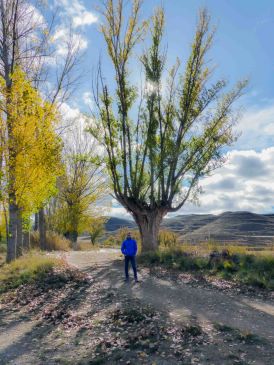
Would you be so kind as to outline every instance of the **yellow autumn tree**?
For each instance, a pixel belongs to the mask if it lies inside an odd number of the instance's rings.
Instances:
[[[23,71],[17,67],[12,75],[12,87],[7,89],[3,79],[0,80],[0,89],[2,104],[3,104],[0,124],[4,130],[9,128],[9,136],[8,143],[5,143],[5,138],[1,137],[2,175],[2,186],[6,186],[7,192],[10,187],[10,176],[13,177],[12,185],[15,195],[16,203],[19,208],[22,218],[27,218],[41,207],[56,191],[56,179],[62,172],[61,160],[60,156],[61,146],[60,140],[55,133],[55,128],[58,121],[58,115],[55,106],[43,100],[36,89],[31,85]],[[12,149],[13,154],[7,154]],[[8,120],[9,125],[6,126]]]

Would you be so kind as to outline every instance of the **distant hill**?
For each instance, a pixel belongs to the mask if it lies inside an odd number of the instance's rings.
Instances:
[[[131,228],[137,228],[137,226],[135,222],[133,221],[121,218],[114,217],[110,217],[105,226],[107,232],[112,232],[124,227]]]
[[[234,241],[253,244],[265,244],[274,243],[274,215],[262,215],[249,212],[226,212],[217,216],[209,223],[200,227],[197,229],[182,235],[182,239],[200,241],[206,239],[213,239],[217,241]]]
[[[237,212],[226,212],[219,215],[203,214],[180,215],[170,218],[163,219],[162,227],[177,232],[182,241],[197,242],[205,241],[210,239],[222,242],[236,242],[254,245],[266,245],[274,243],[274,214],[258,214],[242,211]],[[106,230],[112,232],[122,227],[137,228],[136,224],[132,220],[111,217],[106,225]]]
[[[193,232],[194,231],[202,227],[203,227],[217,219],[217,216],[210,214],[192,214],[190,215],[180,215],[170,218],[166,218],[163,220],[162,227],[175,231],[182,235]]]

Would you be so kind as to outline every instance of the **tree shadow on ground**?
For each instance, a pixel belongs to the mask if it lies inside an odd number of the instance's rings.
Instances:
[[[80,311],[85,304],[85,318],[90,319],[92,324],[91,328],[76,327],[64,337],[64,343],[56,348],[56,343],[50,338],[58,329],[65,332],[62,320],[54,322],[44,319],[6,346],[0,354],[0,365],[12,363],[29,365],[34,364],[120,364],[130,360],[132,364],[151,364],[154,360],[157,364],[188,364],[192,355],[198,357],[203,364],[234,364],[241,360],[240,352],[244,350],[248,359],[264,358],[264,365],[271,364],[274,356],[268,330],[262,332],[268,340],[256,340],[251,329],[249,337],[233,328],[255,325],[261,335],[261,326],[267,327],[272,334],[274,326],[272,316],[252,308],[241,301],[241,297],[233,298],[216,291],[203,290],[182,284],[175,284],[169,281],[160,280],[141,272],[141,283],[136,285],[131,282],[127,284],[123,282],[123,263],[120,259],[84,268],[84,272],[91,276],[91,282],[74,286],[68,289],[64,297],[58,298],[57,292],[50,312],[59,312]],[[158,312],[153,320],[143,319],[134,323],[134,316],[141,317],[149,304],[149,310]],[[34,314],[29,313],[26,318],[20,317],[3,330],[8,333],[11,328],[21,322],[29,322]],[[152,332],[144,333],[141,331],[151,327]],[[2,320],[9,313],[2,313]],[[191,357],[187,356],[189,347]],[[210,329],[204,329],[208,324]]]
[[[19,338],[15,341],[10,341],[11,343],[4,347],[4,348],[0,353],[0,364],[6,364],[11,361],[16,359],[21,356],[34,350],[35,346],[34,344],[37,340],[41,341],[51,333],[55,331],[56,327],[54,323],[50,322],[45,319],[40,319],[37,324],[32,327],[31,330],[26,332],[22,331],[22,336],[16,336]],[[65,296],[58,298],[58,292],[48,298],[48,304],[51,305],[51,312],[56,311],[58,314],[60,307],[64,313],[70,310],[76,310],[86,298],[86,293],[89,286],[85,284],[82,286],[69,288]],[[3,328],[7,336],[10,331],[23,322],[28,323],[35,319],[36,315],[40,312],[41,315],[41,307],[22,317],[19,313],[19,317]],[[9,311],[5,310],[6,314]]]

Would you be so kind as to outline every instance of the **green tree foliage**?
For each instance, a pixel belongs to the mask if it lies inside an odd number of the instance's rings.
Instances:
[[[120,228],[112,234],[108,236],[106,240],[103,242],[104,246],[113,247],[120,247],[122,243],[126,238],[128,233],[130,232],[131,233],[131,237],[137,241],[138,249],[140,249],[140,235],[139,231],[130,229],[126,227],[122,227]]]
[[[98,219],[103,212],[102,210],[98,213],[94,204],[104,197],[107,191],[107,186],[105,178],[102,172],[102,167],[98,160],[92,157],[94,146],[85,136],[78,126],[67,131],[67,135],[64,139],[63,157],[62,157],[65,168],[65,172],[58,180],[58,194],[54,202],[50,206],[51,210],[48,215],[48,225],[49,229],[54,230],[66,236],[72,243],[76,249],[78,234],[85,232],[89,232],[94,220]]]
[[[104,235],[105,231],[105,227],[106,219],[101,217],[99,218],[92,218],[89,225],[88,230],[90,237],[91,242],[94,246],[100,237],[101,238]]]
[[[198,181],[223,163],[222,153],[223,147],[231,144],[235,139],[232,128],[238,117],[233,111],[233,105],[243,92],[247,81],[239,82],[231,91],[225,91],[227,84],[225,80],[212,81],[213,70],[210,66],[207,57],[208,52],[212,44],[214,32],[210,29],[210,16],[206,10],[199,11],[199,19],[188,59],[183,72],[179,58],[173,67],[166,73],[166,54],[162,50],[161,44],[164,31],[164,10],[157,9],[150,22],[141,22],[139,18],[141,5],[141,0],[133,0],[130,18],[125,23],[124,0],[108,0],[102,11],[104,18],[102,30],[109,56],[113,64],[116,92],[112,95],[99,68],[95,96],[98,113],[94,115],[95,125],[91,127],[90,131],[105,149],[107,168],[113,184],[114,194],[119,203],[131,213],[140,230],[143,250],[156,250],[158,245],[157,237],[162,219],[167,213],[178,211],[188,199],[194,199],[199,191]],[[138,84],[130,82],[130,66],[136,68],[136,46],[144,38],[146,26],[152,44],[140,58],[140,66],[143,73],[143,83]]]

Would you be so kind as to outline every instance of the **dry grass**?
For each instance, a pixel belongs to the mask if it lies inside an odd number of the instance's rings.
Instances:
[[[181,250],[186,253],[197,255],[209,255],[212,251],[216,251],[220,252],[224,250],[228,250],[230,254],[251,254],[257,256],[274,256],[274,246],[260,247],[254,247],[246,245],[237,244],[233,243],[229,244],[221,244],[217,242],[211,241],[197,244],[183,243],[175,247]]]
[[[50,251],[68,251],[71,249],[71,245],[69,240],[55,232],[48,231],[46,234],[46,238],[47,250]],[[39,249],[40,248],[39,239],[39,232],[35,231],[31,233],[31,247],[35,249]]]
[[[6,243],[2,242],[0,242],[0,267],[4,264],[6,257],[7,246]]]
[[[226,279],[236,280],[242,283],[262,288],[274,289],[274,259],[273,250],[270,255],[268,250],[263,253],[259,251],[255,251],[252,255],[246,246],[225,245],[217,245],[205,244],[200,246],[188,245],[184,245],[170,248],[161,248],[155,252],[150,252],[140,255],[139,261],[149,266],[154,265],[162,265],[168,268],[182,270],[180,271],[195,272],[201,274],[207,274],[220,276]],[[213,251],[218,251],[213,258],[210,254]],[[222,253],[225,248],[227,251],[224,257]]]
[[[98,249],[98,248],[102,246],[97,245],[99,244],[91,245],[93,244],[89,241],[82,240],[78,241],[77,246],[77,250],[82,251],[90,251]]]
[[[23,284],[28,283],[43,277],[46,273],[50,272],[55,266],[59,267],[66,264],[63,260],[48,256],[40,253],[36,253],[32,252],[27,255],[23,256],[9,264],[3,265],[0,269],[0,293],[5,291],[11,288],[15,288]]]

